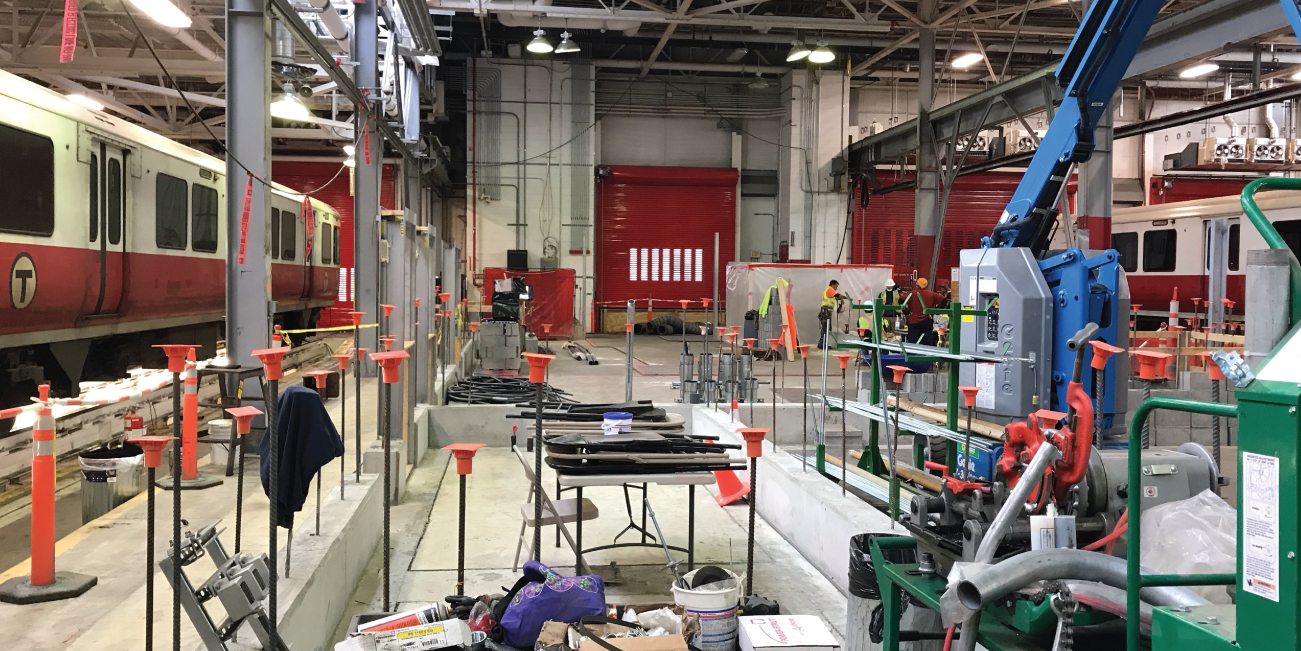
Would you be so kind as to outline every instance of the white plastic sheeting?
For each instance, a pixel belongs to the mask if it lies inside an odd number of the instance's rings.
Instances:
[[[892,267],[885,265],[830,265],[770,264],[728,264],[726,272],[726,324],[743,326],[745,313],[752,309],[758,309],[767,290],[774,285],[779,277],[789,282],[787,300],[794,308],[797,330],[802,343],[817,344],[818,314],[823,292],[831,280],[839,280],[839,292],[860,303],[868,301],[884,290],[886,281],[891,277]],[[850,319],[850,311],[847,304],[845,312],[837,316],[835,324],[856,323],[857,311]]]
[[[1208,489],[1192,498],[1160,505],[1144,511],[1142,515],[1141,562],[1145,569],[1160,574],[1232,573],[1236,571],[1236,539],[1237,515],[1235,509]],[[1214,604],[1232,603],[1224,586],[1203,586],[1188,588]]]

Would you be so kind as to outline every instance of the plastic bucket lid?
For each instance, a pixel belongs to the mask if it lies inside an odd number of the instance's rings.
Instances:
[[[610,412],[604,412],[603,416],[606,421],[618,422],[625,421],[632,421],[633,415],[629,412],[623,412],[614,411]]]
[[[143,449],[136,445],[131,443],[124,443],[122,446],[114,448],[98,448],[86,451],[79,454],[79,459],[92,460],[106,460],[125,459],[144,455]]]

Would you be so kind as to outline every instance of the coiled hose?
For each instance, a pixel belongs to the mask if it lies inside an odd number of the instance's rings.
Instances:
[[[513,405],[519,403],[532,403],[535,398],[535,387],[525,378],[476,375],[452,385],[447,391],[447,401],[469,404],[500,404]],[[544,408],[553,408],[563,404],[572,404],[577,402],[566,392],[546,383],[544,387]]]

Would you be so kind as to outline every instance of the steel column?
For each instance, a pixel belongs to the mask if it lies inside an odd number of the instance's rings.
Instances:
[[[378,285],[379,269],[378,255],[379,229],[379,187],[382,171],[383,149],[375,121],[359,113],[355,125],[356,140],[354,198],[354,309],[380,318]],[[352,43],[356,85],[368,99],[376,97],[378,82],[377,53],[377,3],[373,1],[354,4],[354,31]],[[382,350],[377,338],[380,334],[375,328],[360,329],[360,340],[356,346],[375,351]],[[360,375],[373,376],[377,368],[371,360],[359,360],[356,371]]]
[[[915,260],[923,261],[931,260],[942,217],[939,212],[939,184],[938,151],[929,115],[934,99],[935,56],[935,29],[923,28],[919,30],[919,60],[917,96],[918,105],[917,134],[917,184],[915,200],[915,217],[914,230],[916,238]],[[934,16],[938,0],[921,0],[918,6],[919,16],[927,22]],[[928,277],[933,270],[919,264],[919,275]]]

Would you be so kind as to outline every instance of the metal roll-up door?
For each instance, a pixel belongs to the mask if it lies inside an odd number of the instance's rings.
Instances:
[[[618,307],[633,298],[643,310],[649,298],[666,307],[682,299],[696,302],[713,294],[714,255],[713,248],[714,233],[719,233],[719,283],[724,283],[725,266],[734,251],[738,171],[731,168],[604,166],[597,181],[597,231],[596,236],[597,300],[601,307]]]

